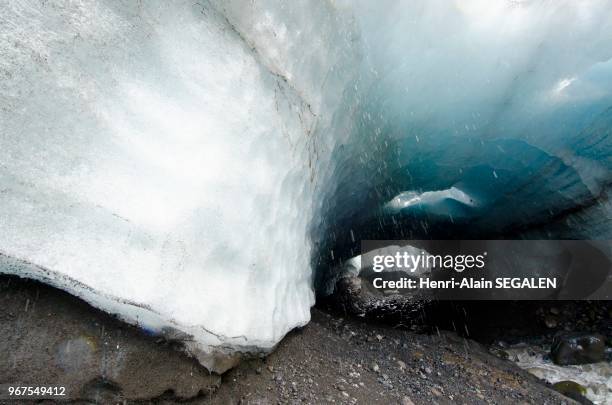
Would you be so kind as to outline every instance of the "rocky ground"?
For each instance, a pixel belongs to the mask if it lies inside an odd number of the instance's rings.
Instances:
[[[512,363],[491,355],[484,346],[450,332],[428,334],[410,332],[386,326],[376,326],[313,309],[311,323],[303,329],[291,332],[268,358],[244,361],[235,369],[221,376],[212,375],[178,350],[175,343],[165,341],[128,326],[61,291],[33,282],[3,277],[0,282],[0,387],[6,388],[6,384],[49,385],[65,385],[70,403],[142,403],[165,404],[180,402],[198,404],[354,403],[367,404],[443,404],[450,403],[483,404],[521,403],[528,404],[569,404],[574,402],[551,389]],[[0,403],[12,403],[1,398]]]

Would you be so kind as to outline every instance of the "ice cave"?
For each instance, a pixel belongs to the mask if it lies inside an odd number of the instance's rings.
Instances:
[[[241,353],[269,352],[289,330],[309,322],[309,312],[331,269],[358,254],[360,239],[428,238],[611,239],[609,188],[612,181],[612,11],[609,0],[568,1],[505,0],[391,1],[209,1],[187,2],[83,0],[78,2],[22,0],[0,3],[0,272],[33,278],[65,290],[110,313],[153,332],[190,336],[188,351],[210,370],[225,371]]]

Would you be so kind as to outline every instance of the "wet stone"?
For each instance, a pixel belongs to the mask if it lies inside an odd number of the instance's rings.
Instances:
[[[599,334],[572,333],[558,335],[554,338],[550,354],[553,362],[559,365],[572,365],[594,363],[605,360],[605,338]]]

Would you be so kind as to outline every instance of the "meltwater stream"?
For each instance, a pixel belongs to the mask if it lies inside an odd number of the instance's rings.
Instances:
[[[586,388],[586,397],[596,404],[608,404],[612,399],[612,364],[608,362],[602,362],[591,364],[564,366],[560,366],[555,364],[546,357],[546,353],[541,347],[537,346],[520,345],[505,350],[509,355],[509,359],[539,378],[553,384],[564,381],[572,381],[581,385]]]
[[[188,335],[188,349],[208,368],[222,372],[233,364],[237,353],[270,351],[291,328],[307,323],[318,283],[330,269],[357,254],[361,239],[498,237],[610,239],[610,203],[607,197],[612,179],[612,8],[609,1],[330,1],[212,1],[148,2],[88,0],[78,2],[21,0],[0,3],[0,271],[35,278],[64,289],[109,312],[159,333]]]

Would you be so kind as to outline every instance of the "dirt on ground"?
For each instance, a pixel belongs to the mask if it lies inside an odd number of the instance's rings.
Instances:
[[[174,403],[207,404],[274,404],[297,403],[320,404],[327,403],[350,404],[569,404],[575,402],[554,391],[512,363],[491,355],[484,346],[450,332],[423,334],[366,323],[313,309],[310,325],[289,334],[267,358],[245,360],[236,368],[220,376],[211,374],[179,350],[180,346],[123,323],[114,318],[59,290],[31,281],[2,277],[0,283],[0,385],[5,391],[8,384],[65,386],[67,394],[64,400],[71,403],[169,404]],[[44,399],[38,403],[55,403],[61,400]],[[0,399],[0,403],[16,403],[7,399]],[[6,390],[0,397],[6,398]]]

